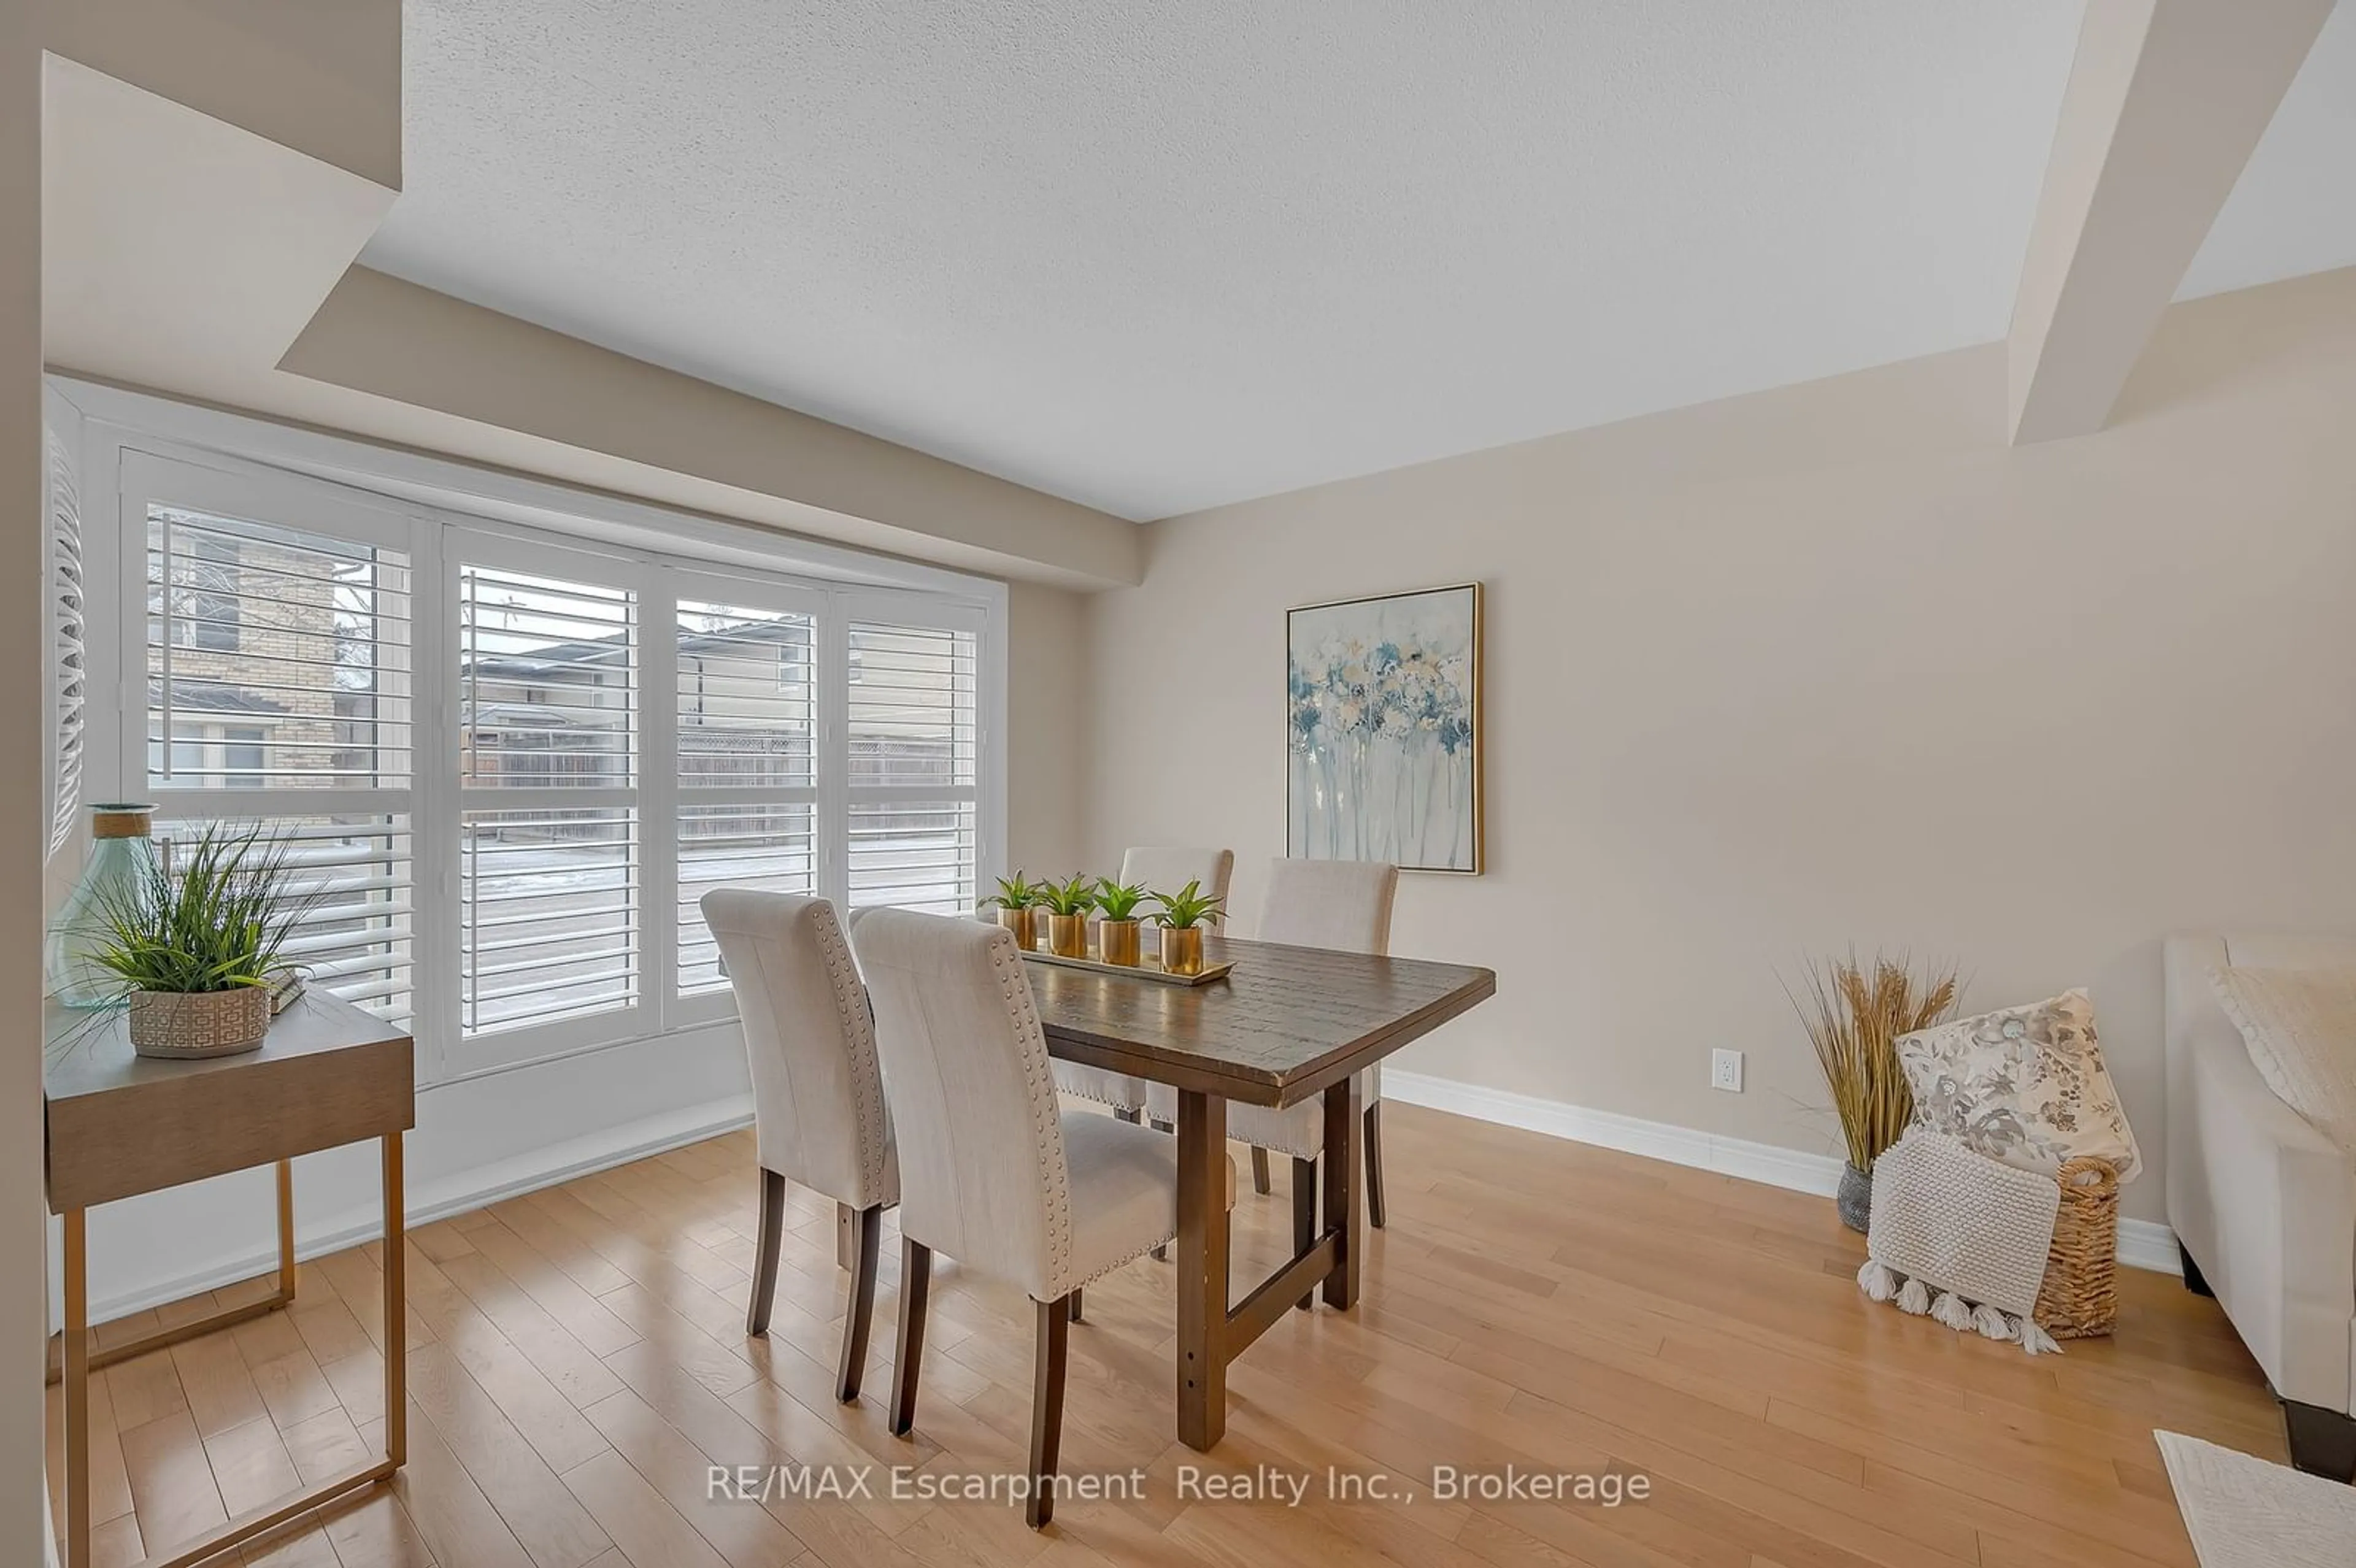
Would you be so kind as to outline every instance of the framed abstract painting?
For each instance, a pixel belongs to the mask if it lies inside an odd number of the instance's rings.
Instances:
[[[1288,853],[1289,858],[1389,861],[1404,869],[1476,874],[1483,869],[1480,583],[1301,607],[1288,612]]]

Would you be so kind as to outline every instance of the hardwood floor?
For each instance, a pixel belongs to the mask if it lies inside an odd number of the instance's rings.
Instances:
[[[1087,1320],[1071,1330],[1065,1472],[1146,1472],[1139,1500],[1059,1500],[1053,1527],[1034,1535],[1008,1505],[872,1498],[734,1501],[708,1495],[711,1466],[915,1464],[932,1476],[1020,1470],[1027,1439],[1033,1313],[1020,1295],[936,1261],[922,1399],[912,1440],[885,1433],[891,1331],[876,1332],[861,1403],[833,1401],[844,1276],[835,1269],[832,1206],[794,1192],[769,1339],[742,1333],[757,1201],[749,1132],[723,1137],[414,1230],[408,1259],[412,1462],[396,1483],[242,1553],[254,1568],[866,1568],[881,1564],[1238,1564],[1286,1568],[1361,1560],[1443,1566],[2063,1568],[2193,1563],[2149,1432],[2164,1424],[2281,1461],[2280,1423],[2257,1371],[2215,1307],[2167,1277],[2127,1271],[2119,1335],[2040,1360],[1861,1302],[1852,1282],[1862,1249],[1821,1200],[1393,1104],[1386,1109],[1390,1229],[1373,1234],[1360,1307],[1290,1314],[1236,1365],[1227,1441],[1206,1457],[1175,1445],[1168,1266],[1142,1259],[1088,1289]],[[352,1459],[381,1423],[378,1246],[306,1264],[294,1308],[111,1369],[93,1381],[98,1562],[119,1565]],[[1652,1495],[1620,1506],[1435,1497],[1437,1467],[1646,1476]],[[1240,1196],[1234,1232],[1238,1277],[1259,1278],[1290,1248],[1283,1171],[1273,1197]],[[1242,1480],[1312,1472],[1302,1507],[1181,1498],[1183,1466]],[[1387,1475],[1414,1502],[1327,1501],[1325,1469]],[[878,1323],[896,1311],[897,1237],[886,1237]]]

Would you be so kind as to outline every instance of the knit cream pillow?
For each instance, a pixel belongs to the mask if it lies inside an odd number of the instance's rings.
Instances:
[[[2058,1177],[2062,1163],[2075,1157],[2096,1157],[2110,1162],[2123,1182],[2140,1173],[2140,1153],[2099,1049],[2091,1002],[2085,990],[2074,989],[2045,1001],[1942,1024],[1899,1039],[1896,1051],[1915,1102],[1917,1125],[1958,1139],[1975,1153],[2019,1168]]]
[[[2240,1030],[2252,1061],[2274,1093],[2344,1151],[2356,1153],[2356,969],[2283,969],[2236,967],[2211,970],[2211,982],[2223,1010]]]

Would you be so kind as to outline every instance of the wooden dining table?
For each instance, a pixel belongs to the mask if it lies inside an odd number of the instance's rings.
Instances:
[[[1487,968],[1208,937],[1205,963],[1234,965],[1226,976],[1196,986],[1034,962],[1026,966],[1052,1056],[1169,1085],[1177,1093],[1177,1401],[1179,1438],[1192,1448],[1206,1451],[1224,1435],[1227,1366],[1298,1301],[1317,1291],[1333,1309],[1355,1306],[1362,1280],[1362,1071],[1494,995],[1495,975]],[[1283,1266],[1231,1306],[1226,1107],[1231,1103],[1281,1108],[1323,1100],[1322,1226]]]

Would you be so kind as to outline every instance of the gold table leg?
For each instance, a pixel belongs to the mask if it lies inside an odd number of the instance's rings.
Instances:
[[[66,1499],[66,1568],[89,1568],[91,1558],[91,1517],[88,1393],[90,1360],[86,1269],[86,1211],[74,1208],[62,1215],[64,1322],[62,1329],[63,1434]]]
[[[404,1466],[406,1459],[405,1354],[406,1350],[405,1287],[405,1231],[402,1135],[396,1130],[382,1138],[383,1211],[386,1237],[383,1271],[385,1337],[384,1354],[388,1474]]]
[[[89,1369],[98,1370],[292,1306],[297,1293],[293,1188],[291,1161],[283,1160],[276,1163],[278,1257],[275,1290],[271,1296],[159,1329],[90,1352]],[[56,1382],[62,1374],[62,1343],[50,1359],[47,1381]]]
[[[66,1512],[65,1568],[91,1568],[88,1389],[92,1369],[284,1307],[294,1296],[294,1269],[291,1163],[280,1161],[277,1169],[280,1250],[277,1297],[114,1347],[97,1358],[91,1353],[87,1296],[85,1211],[64,1211],[64,1322],[61,1341]],[[383,1204],[386,1238],[384,1266],[385,1455],[317,1485],[247,1511],[198,1539],[146,1558],[137,1568],[187,1568],[216,1558],[230,1547],[282,1527],[337,1498],[388,1479],[406,1463],[404,1229],[405,1225],[402,1133],[394,1132],[382,1137]]]
[[[277,1211],[279,1232],[279,1254],[278,1294],[284,1303],[291,1304],[296,1293],[296,1271],[294,1240],[294,1197],[291,1160],[280,1160],[276,1167]]]

